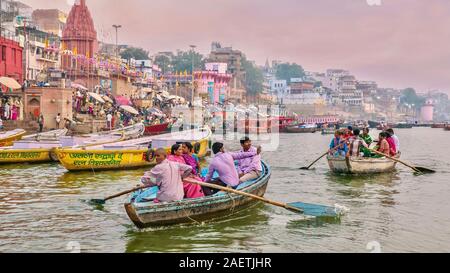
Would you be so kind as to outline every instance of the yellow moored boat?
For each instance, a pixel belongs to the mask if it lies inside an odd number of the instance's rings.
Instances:
[[[211,132],[209,128],[198,129],[178,132],[126,141],[109,144],[86,147],[70,148],[66,149],[62,148],[55,151],[60,162],[68,171],[97,170],[127,169],[141,167],[156,165],[155,159],[148,155],[157,148],[165,148],[168,152],[173,144],[185,142],[190,142],[195,146],[196,154],[201,158],[206,156],[208,149],[209,140],[211,136]]]
[[[14,141],[12,146],[4,147],[0,147],[0,164],[18,163],[27,162],[44,162],[51,161],[50,152],[53,148],[61,146],[60,145],[59,139],[67,134],[68,129],[62,129],[23,137],[22,140]]]
[[[14,143],[12,142],[19,140],[25,135],[26,131],[22,129],[15,129],[17,130],[8,131],[1,133],[0,134],[0,147],[10,146]]]
[[[117,142],[140,137],[143,133],[145,129],[144,124],[136,124],[136,125],[116,130],[98,134],[93,134],[77,136],[66,136],[68,129],[62,129],[23,137],[23,139],[19,141],[15,141],[12,146],[0,148],[0,164],[25,163],[40,163],[45,162],[58,161],[55,150],[59,148],[78,146],[80,145],[87,146],[91,146]]]

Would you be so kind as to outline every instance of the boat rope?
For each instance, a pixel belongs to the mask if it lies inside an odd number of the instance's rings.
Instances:
[[[233,213],[235,209],[236,205],[235,199],[232,197],[231,193],[227,193],[233,204],[231,208],[230,209],[231,212]]]
[[[202,224],[198,221],[190,217],[186,211],[185,208],[182,208],[182,210],[185,214],[185,217],[190,220],[194,223],[201,225]]]

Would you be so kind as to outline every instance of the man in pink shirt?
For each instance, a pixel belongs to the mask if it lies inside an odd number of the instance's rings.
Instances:
[[[255,156],[238,160],[238,168],[240,183],[243,183],[248,181],[253,180],[261,176],[262,170],[261,157],[259,154]],[[254,147],[252,147],[252,141],[247,136],[241,140],[241,144],[242,148],[240,152],[257,152],[257,149]]]
[[[209,171],[207,175],[205,180],[206,182],[223,186],[237,187],[240,183],[239,176],[234,163],[235,160],[239,160],[247,158],[251,158],[261,153],[261,147],[258,147],[258,149],[253,151],[233,153],[229,152],[225,152],[224,145],[221,143],[214,143],[212,148],[215,155],[209,167]],[[203,187],[203,190],[206,196],[212,195],[217,192],[209,188]],[[212,181],[212,178],[215,171],[219,174],[219,179]]]
[[[157,165],[150,171],[145,173],[141,180],[142,183],[147,186],[158,186],[159,189],[155,203],[164,202],[170,202],[183,200],[184,196],[184,191],[182,179],[187,178],[192,173],[192,167],[187,165],[174,162],[169,162],[167,159],[167,152],[163,149],[158,149],[155,154]]]

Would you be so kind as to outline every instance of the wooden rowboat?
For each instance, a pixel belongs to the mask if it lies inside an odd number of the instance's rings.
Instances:
[[[322,135],[334,135],[336,131],[336,129],[332,128],[325,128],[327,129],[322,129]]]
[[[39,133],[31,135],[24,136],[22,139],[23,140],[28,140],[26,141],[34,140],[38,141],[39,140],[59,140],[59,138],[66,135],[68,131],[67,129],[57,129],[59,130],[55,130],[47,132]]]
[[[132,140],[119,142],[108,144],[94,145],[87,147],[77,147],[56,149],[55,152],[60,162],[67,170],[71,171],[96,170],[94,171],[104,170],[125,169],[152,166],[156,164],[155,159],[148,160],[148,152],[158,148],[164,148],[169,152],[173,144],[185,142],[191,142],[196,148],[196,154],[201,158],[206,156],[211,132],[208,127],[203,129],[190,130]],[[148,148],[151,144],[151,150]]]
[[[329,166],[332,172],[336,173],[355,174],[372,174],[385,173],[394,171],[397,163],[387,158],[373,158],[351,157],[350,158],[344,157],[340,157],[328,156],[327,158]]]
[[[3,132],[4,133],[0,133],[0,147],[2,147],[11,146],[15,140],[16,141],[19,140],[25,135],[26,131],[22,129],[15,129],[15,130]]]
[[[163,123],[165,124],[151,125],[145,125],[145,131],[144,135],[157,135],[168,132],[169,123]]]
[[[287,126],[285,130],[285,132],[290,133],[316,133],[318,129],[315,127],[316,128],[312,128],[306,127],[304,128],[300,126]]]
[[[96,145],[112,143],[138,137],[142,135],[144,128],[143,124],[137,124],[129,127],[100,134],[94,134],[78,136],[66,136],[68,130],[64,129],[41,133],[24,137],[22,140],[16,141],[10,146],[0,148],[0,164],[25,163],[41,163],[54,161],[59,162],[58,158],[56,154],[56,149],[72,147],[86,147]]]
[[[442,123],[436,123],[432,125],[431,128],[436,129],[445,129],[447,125],[448,124]]]
[[[193,199],[185,199],[181,201],[175,202],[155,204],[153,200],[156,196],[157,188],[153,188],[146,190],[133,193],[125,204],[125,209],[132,222],[139,228],[145,228],[155,226],[161,226],[209,220],[222,216],[226,216],[243,209],[257,202],[253,199],[245,196],[220,192],[212,196]],[[263,197],[265,193],[271,174],[270,168],[266,163],[262,162],[263,170],[262,175],[258,179],[241,184],[237,189],[241,191]]]
[[[4,147],[0,147],[0,164],[27,163],[48,162],[52,160],[50,154],[50,153],[53,148],[60,147],[60,138],[66,135],[68,130],[66,129],[63,129],[37,134],[24,137],[20,140],[13,142],[12,146]]]

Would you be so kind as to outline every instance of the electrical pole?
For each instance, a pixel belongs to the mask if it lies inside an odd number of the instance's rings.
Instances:
[[[193,107],[194,101],[194,94],[195,90],[194,81],[194,55],[196,46],[194,45],[190,45],[191,49],[192,59],[192,73],[191,71],[192,77],[192,86],[191,99],[191,103]]]
[[[120,25],[113,25],[114,29],[115,27],[116,33],[116,58],[120,57],[119,56],[118,40],[118,29],[123,27]]]

